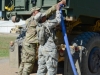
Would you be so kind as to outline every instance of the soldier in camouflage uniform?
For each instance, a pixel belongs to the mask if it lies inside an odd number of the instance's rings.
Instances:
[[[58,4],[56,8],[56,15],[54,19],[51,19],[51,18],[48,20],[46,20],[45,15],[43,15],[41,20],[40,21],[40,22],[37,27],[37,31],[40,47],[39,45],[38,54],[38,68],[37,75],[46,75],[47,71],[48,73],[48,75],[56,75],[57,70],[58,56],[57,50],[55,42],[55,38],[53,37],[55,37],[54,30],[53,28],[57,26],[61,21],[61,15],[59,9],[60,9],[60,5]],[[42,27],[44,27],[44,31],[43,28],[39,28]]]
[[[26,20],[26,30],[27,28],[25,39],[23,40],[22,51],[21,63],[19,68],[19,72],[18,75],[29,75],[30,74],[32,70],[34,65],[35,59],[36,53],[35,55],[36,50],[36,46],[38,42],[37,38],[36,27],[37,23],[35,19],[34,21],[34,16],[38,14],[40,9],[41,8],[35,7],[31,9],[32,14],[31,12],[32,16]]]

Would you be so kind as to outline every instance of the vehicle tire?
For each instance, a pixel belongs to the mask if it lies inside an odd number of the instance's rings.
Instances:
[[[83,33],[77,36],[74,40],[72,44],[75,43],[78,45],[80,45],[86,48],[82,51],[82,55],[81,70],[81,75],[100,75],[100,34],[93,32],[86,32],[84,33]]]

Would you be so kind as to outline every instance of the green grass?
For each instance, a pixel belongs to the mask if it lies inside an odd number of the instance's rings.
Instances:
[[[0,58],[3,57],[8,57],[9,55],[9,44],[11,40],[14,41],[16,37],[17,36],[13,36],[4,34],[3,36],[3,34],[1,35],[0,36]]]

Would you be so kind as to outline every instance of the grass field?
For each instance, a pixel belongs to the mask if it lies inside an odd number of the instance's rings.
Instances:
[[[11,34],[0,34],[0,58],[2,58],[2,57],[8,57],[9,56],[9,44],[12,39],[13,41],[15,40],[16,36],[13,36],[13,34],[11,35]],[[14,35],[16,35],[14,34]]]

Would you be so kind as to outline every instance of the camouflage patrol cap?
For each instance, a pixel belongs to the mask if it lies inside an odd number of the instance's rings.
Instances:
[[[38,12],[40,13],[37,13],[34,17],[34,19],[37,21],[39,21],[45,16],[47,15],[44,13]]]
[[[37,10],[40,10],[40,8],[36,6],[36,7],[31,8],[30,13],[31,11],[31,14]]]

